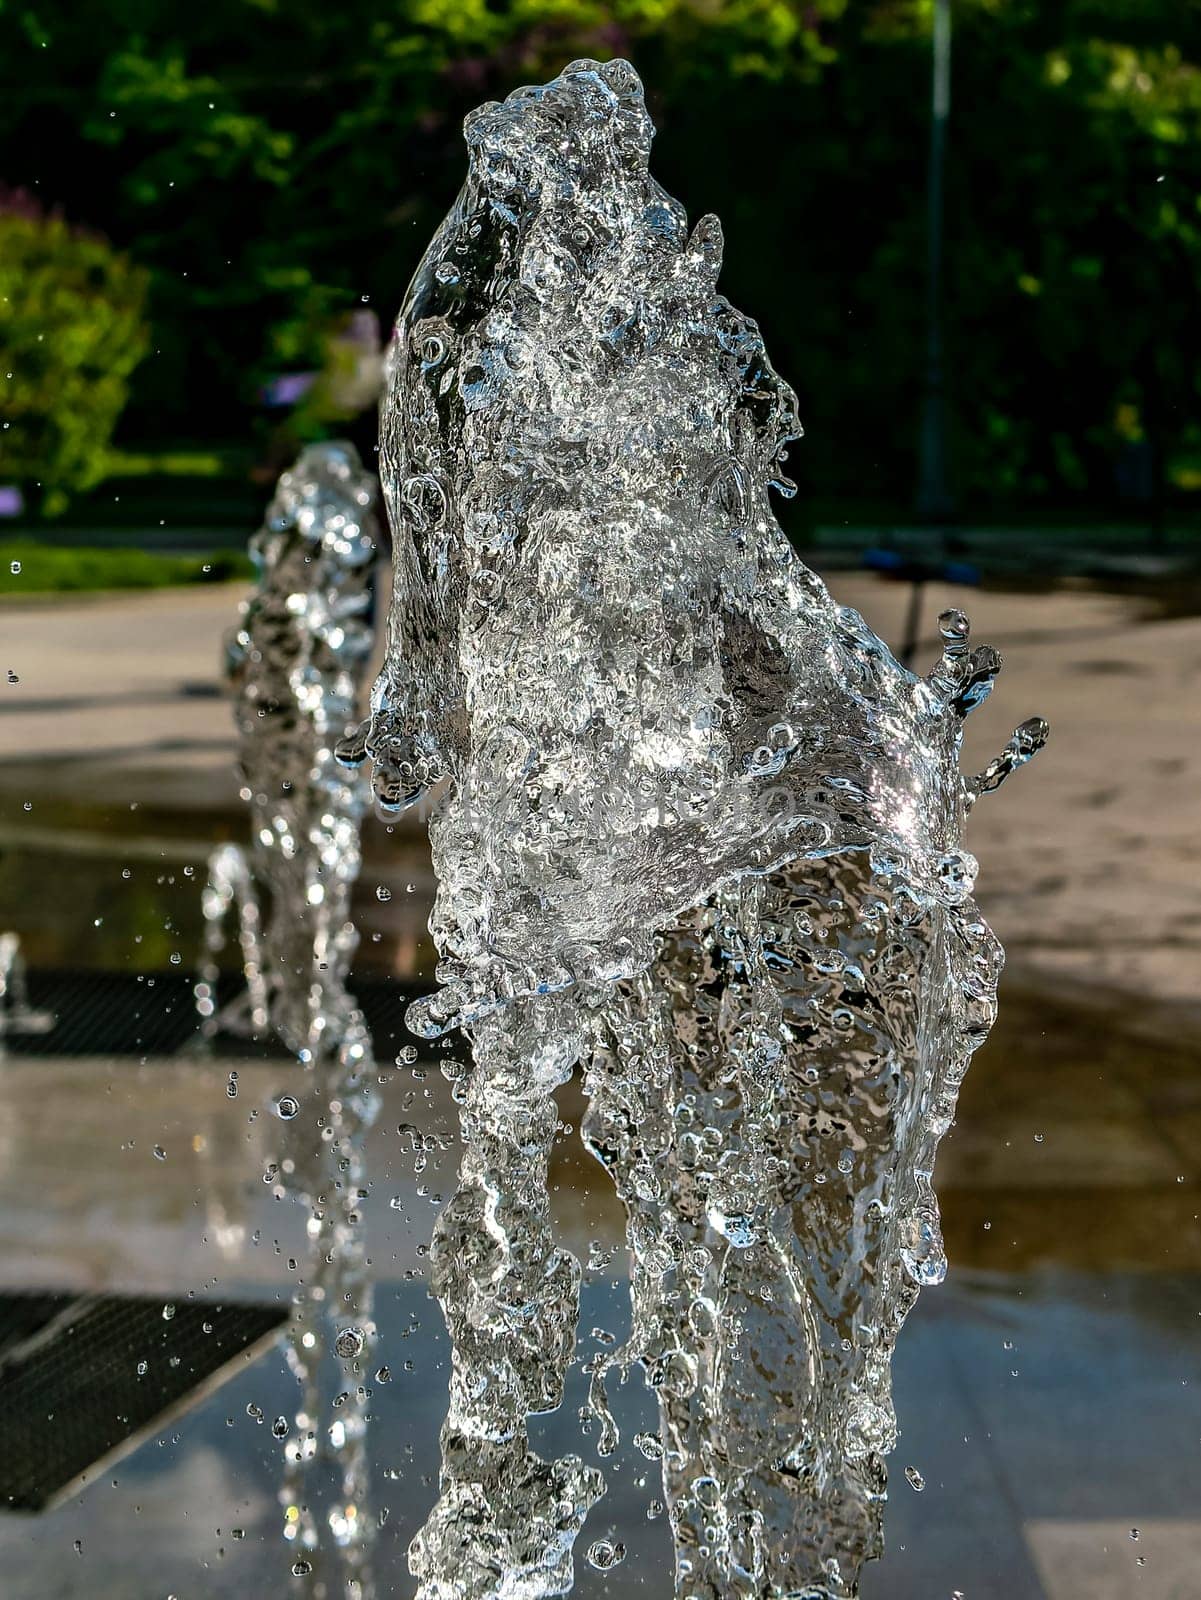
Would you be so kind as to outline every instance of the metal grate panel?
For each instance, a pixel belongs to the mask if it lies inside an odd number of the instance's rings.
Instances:
[[[97,971],[45,970],[27,972],[30,1006],[53,1013],[54,1025],[42,1034],[12,1033],[7,1042],[9,1052],[21,1056],[120,1055],[170,1055],[189,1046],[199,1035],[190,975],[179,972],[140,978],[131,974]],[[394,980],[375,977],[353,980],[353,992],[371,1031],[377,1059],[390,1061],[402,1046],[417,1043],[403,1025],[406,1004],[421,990]],[[245,1042],[221,1037],[221,1056],[241,1054],[285,1058],[286,1052],[271,1042]],[[223,1005],[238,993],[241,978],[224,974],[218,986],[218,1003]]]
[[[167,1320],[163,1301],[132,1297],[0,1294],[0,1508],[34,1513],[60,1501],[204,1397],[266,1349],[290,1314],[287,1306],[181,1301]]]

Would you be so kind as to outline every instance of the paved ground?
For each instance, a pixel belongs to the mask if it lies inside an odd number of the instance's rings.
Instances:
[[[863,1600],[1128,1600],[1197,1600],[1196,1440],[1201,1432],[1201,1246],[1160,1256],[1146,1239],[1141,1260],[1119,1234],[1103,1262],[1088,1260],[1093,1245],[1060,1233],[1054,1250],[1012,1251],[1039,1227],[1020,1198],[1047,1212],[1080,1180],[1078,1137],[1105,1121],[1077,1104],[1036,1147],[1026,1123],[991,1129],[992,1162],[952,1138],[940,1186],[953,1225],[951,1281],[924,1293],[899,1345],[894,1375],[902,1438],[893,1462],[886,1559],[865,1578]],[[9,1059],[0,1072],[0,1289],[40,1287],[182,1299],[285,1301],[309,1269],[302,1208],[266,1173],[302,1147],[311,1106],[285,1128],[270,1112],[282,1087],[306,1093],[293,1067],[242,1060]],[[278,1353],[264,1356],[86,1491],[46,1516],[0,1518],[5,1600],[183,1600],[225,1600],[232,1592],[284,1593],[288,1562],[278,1536],[278,1446],[246,1413],[254,1405],[270,1419],[294,1405],[295,1388]],[[372,1513],[391,1512],[375,1533],[379,1599],[412,1596],[402,1552],[434,1495],[429,1471],[446,1383],[446,1339],[420,1274],[435,1203],[453,1184],[454,1144],[418,1175],[396,1127],[411,1117],[415,1086],[407,1071],[387,1077],[379,1117],[364,1146],[368,1254],[373,1261],[380,1354],[395,1376],[371,1406]],[[636,1380],[619,1393],[625,1448],[605,1465],[611,1491],[589,1525],[591,1538],[612,1531],[628,1545],[627,1563],[607,1581],[578,1561],[582,1600],[664,1600],[671,1586],[664,1527],[645,1518],[654,1484],[629,1439],[652,1420],[648,1392]],[[618,1247],[621,1221],[600,1169],[565,1138],[550,1177],[561,1237],[585,1260],[589,1240]],[[1157,1176],[1174,1189],[1171,1165],[1136,1171],[1102,1142],[1089,1181],[1094,1200],[1105,1184],[1135,1214]],[[580,1327],[620,1331],[626,1321],[622,1276],[613,1266],[586,1276]],[[543,1453],[589,1450],[576,1421],[585,1379],[577,1370],[563,1407],[537,1424]],[[445,1084],[435,1073],[421,1083],[423,1131],[450,1132],[455,1118]],[[916,1466],[926,1484],[919,1495],[906,1482],[902,1468]],[[1186,1202],[1195,1219],[1199,1183],[1192,1166]],[[230,1071],[239,1073],[236,1101],[225,1093]],[[54,1141],[43,1136],[48,1108],[54,1116]]]
[[[977,808],[968,841],[982,863],[978,898],[1010,953],[1012,969],[1186,1004],[1194,999],[1201,957],[1201,617],[1146,622],[1147,604],[1104,594],[1064,591],[1038,595],[968,591],[976,639],[998,646],[1007,662],[992,699],[968,721],[964,766],[981,767],[1002,745],[1015,723],[1036,712],[1050,719],[1053,739],[1035,765]],[[40,820],[65,806],[119,809],[135,802],[151,813],[237,813],[228,707],[216,692],[220,636],[235,617],[238,591],[232,587],[0,608],[0,671],[16,672],[20,682],[0,682],[0,839],[34,841]],[[862,575],[838,574],[834,590],[892,642],[900,637],[908,589]],[[965,604],[965,592],[932,585],[924,608],[928,633],[944,604]],[[938,654],[932,636],[922,655]]]
[[[903,1435],[894,1463],[886,1559],[863,1584],[871,1600],[1199,1600],[1196,1449],[1201,1430],[1201,1075],[1197,1070],[1201,618],[1148,622],[1141,604],[1087,592],[1026,595],[969,593],[977,640],[998,645],[1008,662],[993,698],[968,724],[965,766],[982,767],[1021,719],[1038,711],[1053,723],[1049,749],[973,815],[969,842],[983,862],[978,897],[1011,953],[998,1027],[971,1071],[937,1174],[953,1268],[949,1285],[925,1293],[899,1347],[895,1374]],[[213,837],[240,834],[228,709],[215,690],[219,637],[236,612],[236,589],[0,608],[0,925],[18,926],[43,964],[157,967],[196,946],[196,872]],[[304,1243],[299,1212],[262,1180],[280,1128],[268,1112],[285,1068],[239,1061],[240,1097],[226,1096],[229,1062],[26,1059],[0,1066],[0,1286],[287,1296]],[[88,1492],[46,1518],[0,1520],[5,1600],[207,1600],[246,1590],[283,1594],[289,1581],[276,1527],[277,1454],[245,1409],[284,1410],[290,1383],[274,1356],[259,1363]],[[409,1596],[402,1550],[432,1492],[427,1470],[443,1403],[445,1350],[438,1316],[413,1272],[449,1174],[430,1166],[423,1196],[394,1132],[419,1095],[423,1125],[453,1126],[443,1083],[393,1074],[367,1148],[369,1249],[378,1272],[381,1336],[414,1370],[380,1394],[373,1440],[376,1506],[392,1508],[379,1540],[380,1596]],[[419,834],[371,829],[361,905],[365,960],[408,974],[429,962],[420,930],[430,887]],[[583,1600],[668,1593],[662,1525],[646,1523],[635,1463],[617,1472],[601,1520],[619,1530],[631,1553],[610,1580],[579,1564]],[[578,1251],[619,1222],[598,1170],[563,1143],[553,1176],[564,1238]],[[890,641],[899,638],[907,592],[861,575],[837,575],[832,586]],[[612,1326],[623,1286],[589,1280],[582,1325]],[[546,1429],[553,1449],[579,1448],[575,1392]],[[929,630],[938,609],[963,593],[930,592]],[[911,1463],[927,1481],[916,1495],[901,1473]],[[379,881],[397,891],[385,906],[372,892]]]

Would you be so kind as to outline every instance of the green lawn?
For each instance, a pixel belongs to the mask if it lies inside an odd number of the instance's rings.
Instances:
[[[0,599],[31,594],[152,588],[195,583],[220,582],[252,575],[250,559],[240,552],[222,551],[206,555],[184,555],[154,552],[133,548],[101,548],[86,546],[50,546],[28,536],[0,540]]]

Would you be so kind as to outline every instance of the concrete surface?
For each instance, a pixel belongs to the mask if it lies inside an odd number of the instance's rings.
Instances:
[[[885,1560],[864,1577],[864,1600],[1201,1600],[1196,1444],[1201,1436],[1201,1082],[1196,1051],[1201,938],[1201,618],[1149,621],[1145,603],[1081,590],[1027,595],[930,589],[922,661],[934,660],[936,611],[958,603],[1008,662],[993,697],[967,724],[965,769],[981,768],[1023,718],[1040,712],[1053,724],[1049,749],[974,813],[968,843],[982,860],[978,899],[1010,951],[999,1024],[971,1069],[937,1172],[952,1270],[948,1285],[922,1294],[894,1365],[902,1441],[893,1460]],[[0,606],[0,926],[17,926],[44,964],[154,967],[196,942],[197,871],[213,838],[241,836],[228,707],[216,689],[220,636],[236,617],[236,588]],[[288,1297],[304,1247],[301,1211],[265,1173],[282,1146],[271,1102],[295,1068],[238,1059],[239,1098],[225,1094],[231,1061],[20,1057],[0,1065],[0,1286]],[[251,1401],[273,1416],[293,1399],[281,1357],[262,1360],[79,1498],[44,1518],[0,1518],[4,1600],[209,1600],[245,1592],[286,1595],[292,1582],[277,1528],[278,1452],[245,1413]],[[395,1132],[402,1119],[451,1132],[455,1117],[442,1079],[384,1071],[382,1114],[367,1140],[367,1229],[385,1357],[402,1378],[380,1391],[373,1431],[380,1596],[411,1596],[403,1549],[429,1503],[445,1387],[445,1336],[420,1274],[437,1196],[450,1190],[453,1145],[418,1180]],[[429,960],[419,932],[431,886],[418,831],[371,826],[361,902],[365,963],[410,974]],[[630,1555],[608,1578],[577,1562],[582,1600],[670,1593],[664,1525],[645,1521],[646,1463],[619,1456],[587,1537],[619,1529]],[[590,1236],[619,1238],[620,1218],[598,1168],[565,1139],[551,1176],[562,1238],[583,1256]],[[849,573],[833,589],[895,643],[907,590]],[[614,1269],[586,1279],[582,1326],[617,1326],[624,1289]],[[585,1449],[575,1418],[584,1380],[577,1372],[565,1405],[543,1424],[549,1449]],[[632,1417],[648,1404],[636,1380],[621,1393]],[[927,1481],[915,1495],[902,1473],[912,1463]],[[578,1126],[580,1103],[565,1093],[564,1118]]]
[[[964,768],[976,770],[995,754],[1018,722],[1037,712],[1051,721],[1052,740],[1034,765],[978,805],[967,840],[981,861],[978,898],[1018,970],[1183,1003],[1195,1001],[1201,953],[1201,618],[1147,621],[1147,603],[1089,591],[1018,594],[928,586],[923,662],[936,658],[935,615],[947,604],[966,606],[973,618],[975,639],[999,647],[1007,663],[991,700],[968,720]],[[229,710],[217,689],[220,637],[236,618],[238,587],[227,587],[0,607],[0,672],[16,672],[20,682],[0,682],[0,827],[7,842],[52,801],[237,814]],[[860,574],[836,574],[831,582],[838,599],[859,609],[886,640],[898,641],[909,589]]]

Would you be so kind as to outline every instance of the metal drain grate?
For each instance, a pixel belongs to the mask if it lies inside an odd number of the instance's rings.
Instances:
[[[290,1314],[287,1306],[182,1301],[166,1319],[163,1301],[138,1297],[0,1294],[0,1508],[35,1513],[60,1502],[209,1394],[268,1347]]]
[[[45,1034],[12,1034],[7,1043],[10,1053],[23,1056],[122,1055],[172,1055],[197,1039],[198,1029],[191,977],[180,972],[143,977],[103,971],[31,970],[27,975],[30,1005],[53,1014],[54,1024]],[[390,1061],[402,1046],[417,1043],[403,1026],[404,1009],[420,990],[391,979],[367,978],[353,981],[353,992],[371,1031],[377,1059]],[[286,1057],[284,1051],[270,1042],[245,1042],[221,1037],[221,1056],[237,1055]],[[217,988],[221,1006],[237,995],[241,979],[235,974],[223,976]]]

